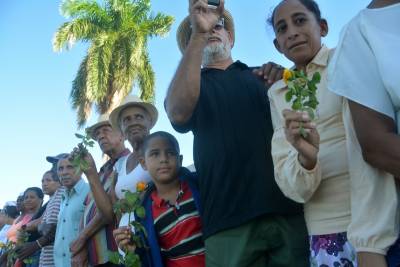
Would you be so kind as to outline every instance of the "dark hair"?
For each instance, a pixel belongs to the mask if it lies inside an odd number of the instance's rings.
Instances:
[[[26,194],[26,193],[30,191],[31,191],[35,192],[38,197],[38,198],[42,199],[44,198],[44,194],[42,190],[40,188],[36,187],[31,187],[27,188],[24,192],[24,199]]]
[[[167,132],[163,131],[159,131],[151,134],[146,137],[143,144],[143,154],[145,154],[145,153],[148,148],[149,142],[153,139],[158,137],[168,141],[175,149],[178,155],[180,152],[180,150],[178,142],[176,138],[171,134]]]
[[[313,0],[297,0],[311,12],[313,13],[318,22],[320,22],[322,19],[320,10],[318,4]],[[282,0],[273,10],[271,15],[270,16],[267,20],[267,21],[274,29],[274,18],[276,9],[286,0]]]
[[[18,217],[19,215],[19,213],[16,206],[5,206],[3,210],[4,213],[9,217],[14,219]]]
[[[45,176],[47,174],[50,173],[53,181],[60,182],[60,180],[57,174],[55,168],[54,170],[53,168],[49,170],[44,173]]]

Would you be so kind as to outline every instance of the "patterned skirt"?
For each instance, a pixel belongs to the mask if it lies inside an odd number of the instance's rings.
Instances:
[[[310,251],[311,249],[310,261],[311,267],[355,267],[357,266],[355,249],[352,246],[347,239],[347,236],[345,232],[340,233],[321,235],[314,235],[310,236]]]

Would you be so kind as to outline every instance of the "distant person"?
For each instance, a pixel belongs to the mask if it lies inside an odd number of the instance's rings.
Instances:
[[[79,226],[83,216],[85,206],[84,205],[84,201],[90,189],[88,184],[81,178],[82,172],[78,172],[71,162],[68,154],[59,159],[57,166],[57,172],[61,182],[65,189],[65,190],[62,196],[62,200],[58,217],[57,226],[54,244],[54,251],[53,253],[55,266],[60,267],[71,266],[71,259],[70,244],[78,237],[79,231]],[[85,266],[86,262],[80,263]]]

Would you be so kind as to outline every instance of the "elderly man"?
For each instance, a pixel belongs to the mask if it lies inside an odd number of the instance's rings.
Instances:
[[[65,189],[60,207],[54,244],[54,262],[56,267],[62,267],[71,266],[71,257],[70,246],[73,240],[77,239],[79,232],[79,227],[83,214],[85,208],[84,201],[90,189],[88,184],[81,178],[82,172],[78,172],[71,162],[68,154],[59,159],[57,165],[57,172],[61,182]]]
[[[117,251],[117,246],[112,235],[115,224],[114,218],[98,211],[98,206],[104,205],[105,201],[112,202],[109,195],[114,181],[115,175],[113,171],[114,165],[121,157],[128,155],[130,151],[124,147],[124,138],[120,130],[112,128],[107,113],[99,117],[98,122],[86,129],[87,133],[98,143],[102,152],[110,158],[100,169],[99,174],[87,172],[90,187],[93,192],[97,192],[100,190],[105,193],[101,199],[97,203],[91,192],[85,199],[85,208],[83,220],[83,227],[78,237],[71,245],[71,251],[73,255],[78,255],[83,250],[87,249],[88,263],[92,266],[112,266],[109,257],[109,251]],[[83,258],[75,257],[72,262],[80,262]],[[100,183],[96,183],[94,179],[98,179],[103,188],[99,188]]]
[[[284,197],[275,183],[271,153],[271,140],[273,132],[267,93],[263,83],[258,79],[244,63],[232,61],[231,52],[235,39],[234,25],[232,17],[224,8],[223,0],[217,9],[209,9],[206,0],[190,0],[190,14],[179,26],[177,37],[183,57],[168,90],[165,105],[169,118],[174,128],[181,133],[192,131],[194,135],[194,163],[199,175],[199,182],[202,205],[202,217],[206,251],[206,265],[235,267],[244,266],[291,266],[295,267],[308,266],[307,234],[301,206]]]

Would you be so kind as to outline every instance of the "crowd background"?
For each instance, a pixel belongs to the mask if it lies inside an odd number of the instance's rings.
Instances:
[[[0,97],[2,101],[0,112],[4,118],[0,129],[1,133],[0,146],[3,151],[0,155],[2,170],[2,181],[6,181],[0,192],[0,208],[9,200],[13,200],[28,187],[40,185],[41,175],[50,167],[44,156],[57,154],[61,151],[70,151],[79,140],[74,137],[76,130],[75,114],[71,109],[68,99],[72,81],[87,47],[85,44],[77,44],[70,52],[58,54],[52,51],[51,40],[55,30],[66,20],[59,13],[59,1],[48,0],[42,1],[18,1],[6,0],[0,2],[0,57],[3,62],[0,73]],[[256,66],[268,61],[273,61],[285,66],[290,66],[289,62],[275,50],[272,43],[273,31],[265,23],[270,11],[278,2],[277,0],[265,1],[250,1],[228,0],[226,6],[235,18],[236,28],[236,40],[232,58],[243,60],[251,66]],[[176,31],[180,21],[187,15],[188,4],[186,0],[165,1],[161,0],[152,0],[152,9],[176,17],[168,37],[149,40],[149,51],[156,78],[156,106],[160,112],[158,122],[152,131],[163,130],[173,132],[163,108],[163,100],[169,83],[181,56],[175,40]],[[368,0],[337,1],[318,0],[320,7],[329,23],[330,29],[329,36],[322,41],[330,47],[334,47],[337,43],[341,27],[368,4]],[[178,138],[184,158],[184,165],[192,164],[192,134],[181,135],[174,133]],[[91,150],[100,167],[102,158],[100,150],[96,146]],[[98,115],[94,115],[89,122],[90,126]]]

